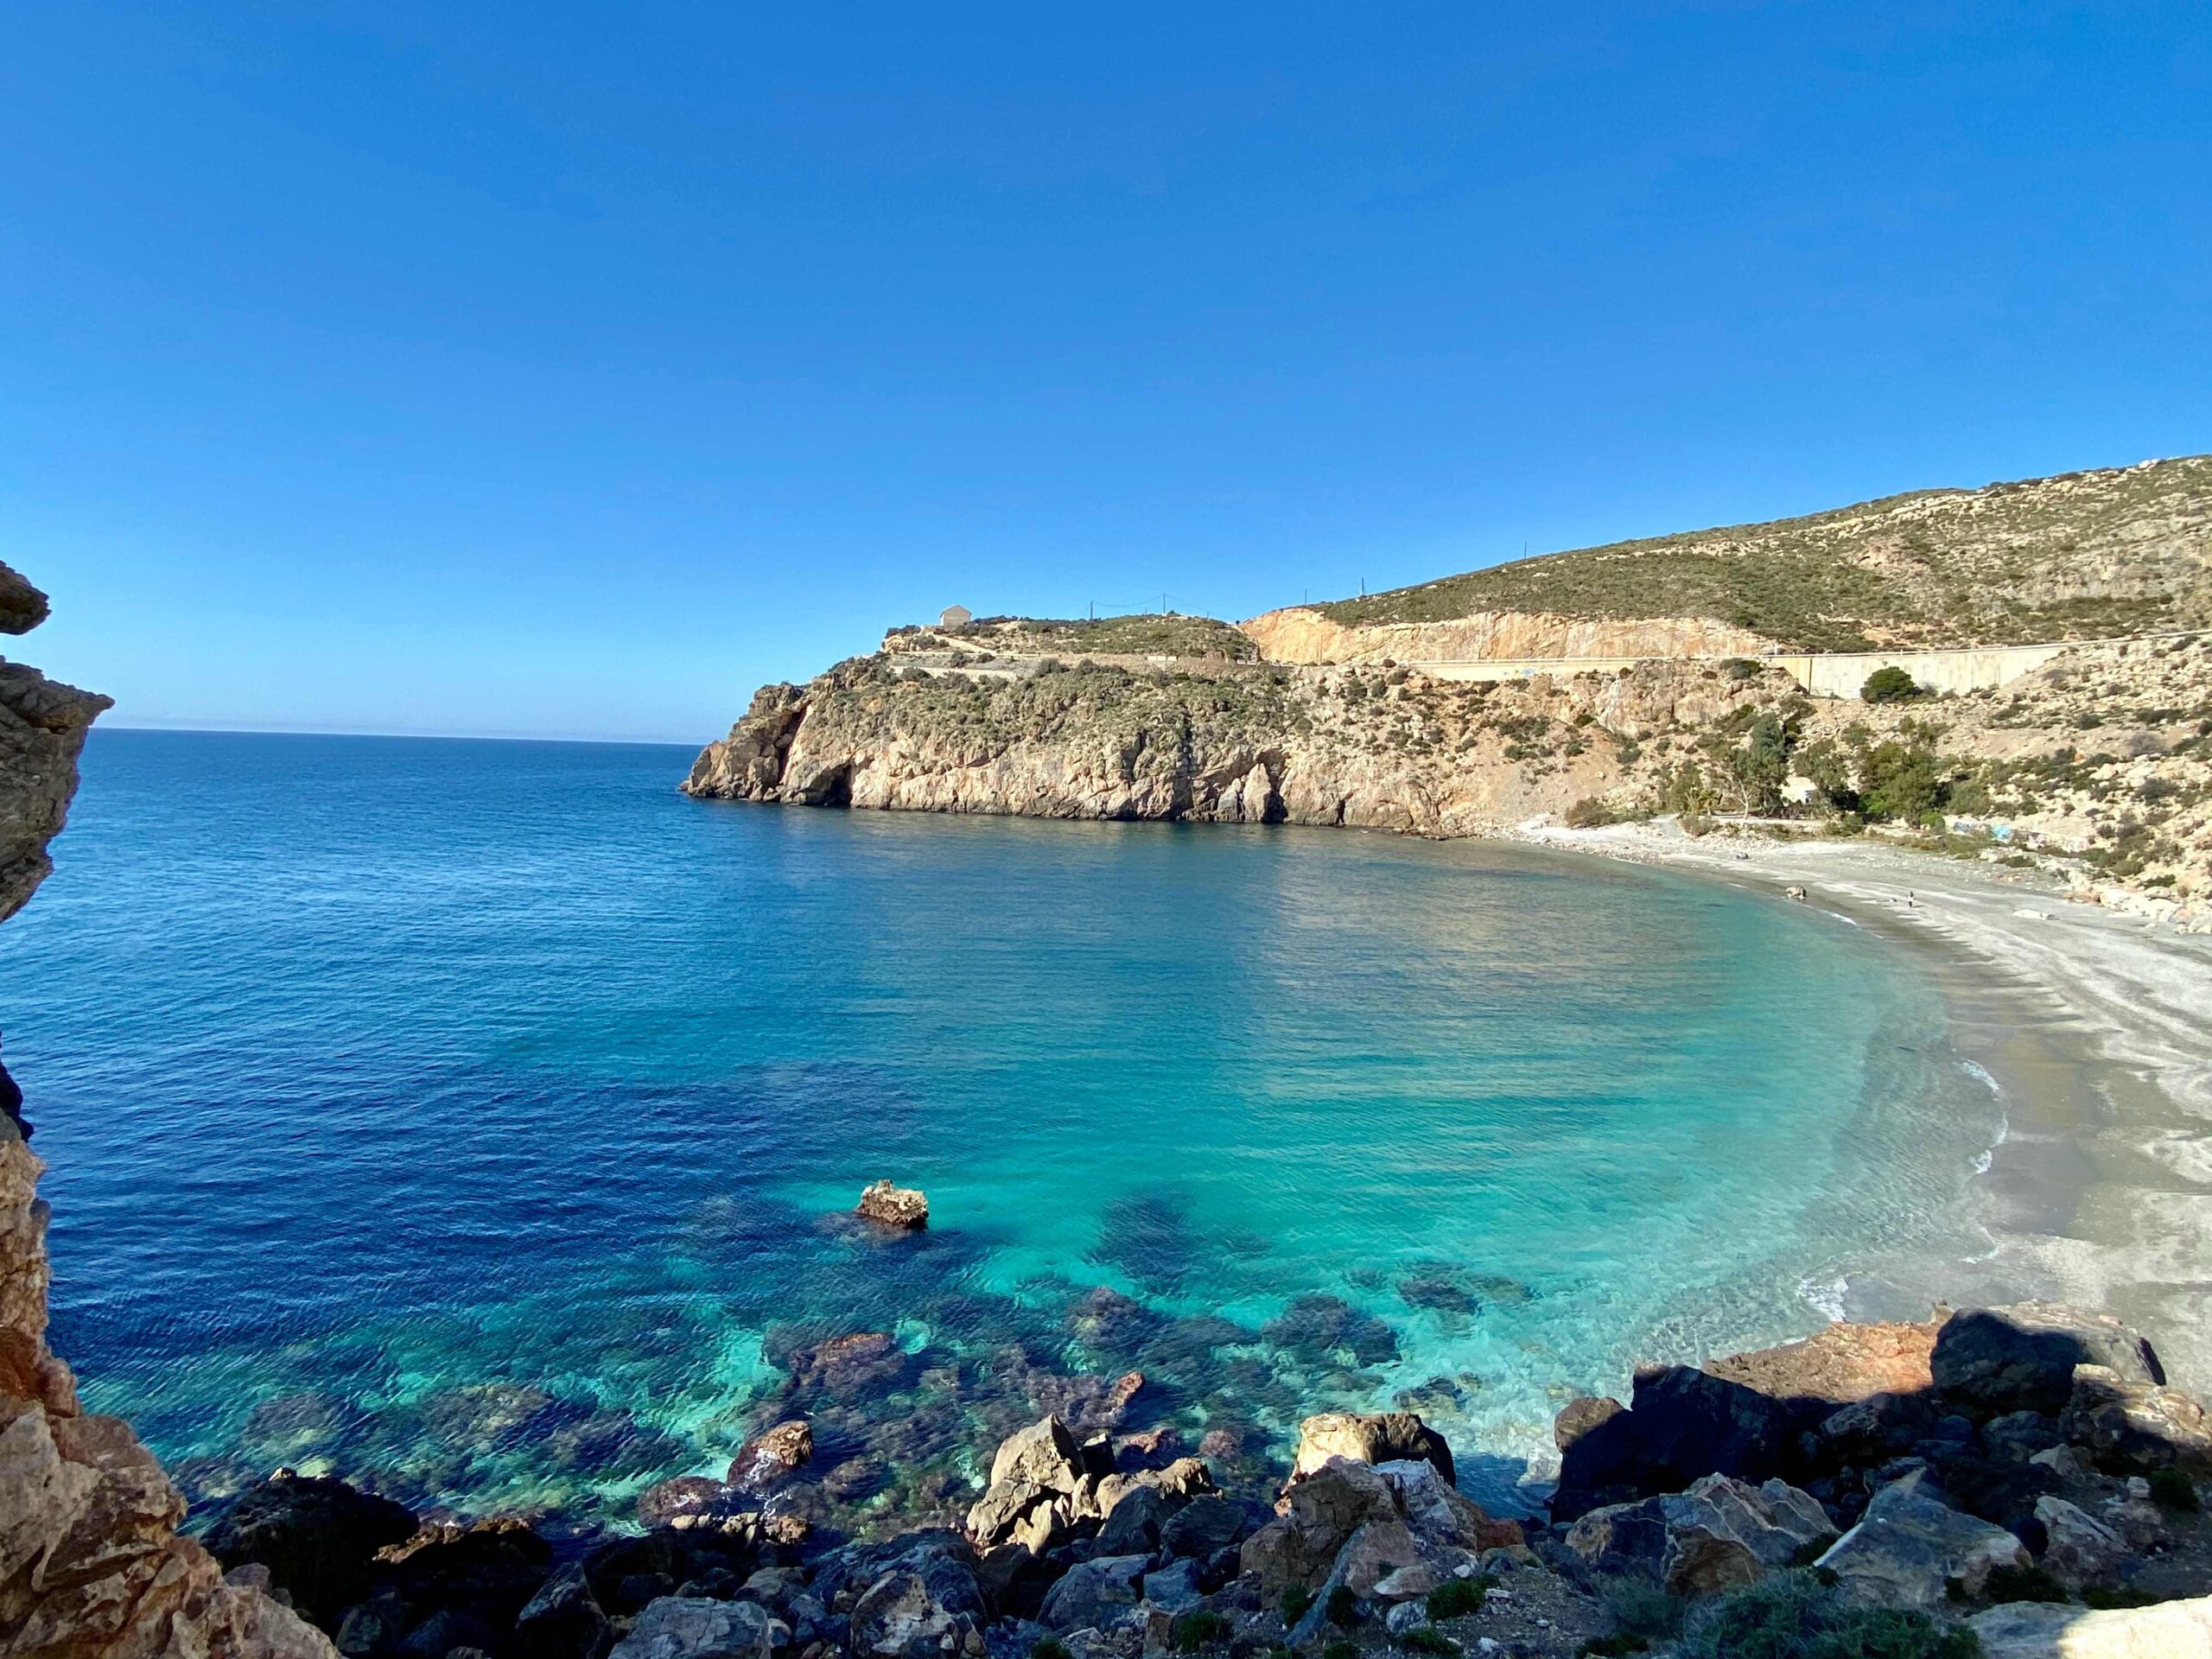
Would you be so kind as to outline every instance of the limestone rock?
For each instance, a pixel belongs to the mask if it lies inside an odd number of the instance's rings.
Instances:
[[[652,1600],[638,1616],[630,1630],[612,1650],[609,1659],[769,1659],[776,1623],[763,1607],[748,1601],[721,1601],[703,1598],[671,1596]]]
[[[1132,1615],[1141,1597],[1142,1580],[1150,1564],[1148,1555],[1101,1556],[1072,1567],[1044,1599],[1041,1622],[1058,1632],[1090,1627],[1103,1630]]]
[[[1142,1599],[1173,1616],[1198,1608],[1205,1596],[1199,1582],[1198,1562],[1184,1559],[1173,1561],[1169,1567],[1145,1573],[1141,1587]]]
[[[1256,1577],[1264,1597],[1272,1601],[1292,1586],[1313,1591],[1327,1577],[1346,1541],[1371,1517],[1397,1517],[1398,1512],[1390,1484],[1370,1465],[1338,1460],[1327,1465],[1292,1486],[1281,1504],[1282,1513],[1244,1541],[1240,1554],[1242,1570]]]
[[[1206,1560],[1239,1543],[1250,1530],[1250,1517],[1243,1504],[1218,1495],[1195,1497],[1167,1518],[1160,1529],[1160,1547],[1173,1557]]]
[[[1371,1465],[1412,1459],[1433,1462],[1448,1482],[1455,1477],[1452,1453],[1442,1435],[1427,1427],[1417,1413],[1399,1412],[1381,1414],[1324,1413],[1303,1420],[1292,1473],[1293,1481],[1305,1478],[1335,1458]]]
[[[869,1185],[861,1196],[856,1212],[864,1219],[892,1229],[919,1230],[927,1226],[929,1210],[925,1195],[918,1189],[898,1187],[887,1179],[880,1179]]]
[[[2069,1396],[2058,1427],[2068,1440],[2088,1448],[2099,1464],[2109,1469],[2139,1471],[2171,1465],[2195,1477],[2212,1476],[2212,1418],[2196,1398],[2180,1390],[2129,1377],[2107,1366],[2082,1364],[2071,1373]]]
[[[1968,1622],[1980,1641],[1983,1659],[2212,1659],[2212,1598],[2199,1598],[2130,1609],[2091,1611],[2071,1605],[2021,1602],[1999,1605],[1976,1616]]]
[[[1047,1417],[1017,1432],[1002,1441],[994,1457],[989,1479],[993,1487],[1007,1481],[1021,1481],[1048,1491],[1073,1491],[1084,1471],[1077,1444],[1065,1423],[1056,1417]]]
[[[1969,1598],[1980,1595],[1993,1569],[2000,1566],[2024,1567],[2031,1564],[2028,1552],[2017,1536],[1994,1525],[1962,1514],[1941,1501],[1917,1472],[1885,1486],[1874,1497],[1860,1521],[1815,1563],[1836,1574],[1845,1595],[1868,1605],[1932,1609],[1944,1605],[1953,1584]]]
[[[2114,1581],[2127,1554],[2126,1545],[2118,1535],[2071,1503],[2052,1495],[2038,1498],[2033,1513],[2044,1529],[2046,1540],[2041,1563],[2062,1586],[2078,1594],[2086,1587],[2107,1586]]]
[[[1944,1395],[1990,1415],[2027,1410],[2055,1414],[2068,1406],[2076,1365],[2103,1365],[2127,1385],[2161,1386],[2166,1379],[2157,1356],[2146,1340],[2113,1318],[2059,1304],[2025,1303],[1958,1313],[1943,1325],[1929,1359],[1933,1385]]]
[[[1758,1487],[1722,1476],[1708,1476],[1683,1491],[1592,1511],[1577,1520],[1566,1536],[1566,1547],[1595,1571],[1634,1573],[1656,1579],[1669,1593],[1681,1596],[1707,1595],[1756,1582],[1768,1573],[1796,1565],[1839,1535],[1826,1513],[1810,1496],[1774,1478]]]

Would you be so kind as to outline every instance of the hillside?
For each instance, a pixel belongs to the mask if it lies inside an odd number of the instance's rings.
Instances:
[[[1520,613],[1588,621],[1702,618],[1799,650],[1833,651],[2089,639],[2200,626],[2212,621],[2212,456],[2202,455],[1967,490],[1926,490],[1771,523],[1703,530],[1541,556],[1401,589],[1309,607],[1344,627],[1446,621],[1487,613]]]

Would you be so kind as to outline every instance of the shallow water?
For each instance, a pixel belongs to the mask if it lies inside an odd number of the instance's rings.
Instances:
[[[665,747],[111,732],[96,733],[56,877],[4,933],[7,1049],[52,1169],[54,1334],[98,1408],[128,1413],[195,1492],[218,1494],[279,1462],[365,1477],[412,1501],[617,1513],[648,1479],[720,1468],[750,1427],[791,1408],[815,1414],[840,1523],[956,1498],[979,1450],[1075,1376],[1147,1374],[1126,1424],[1230,1428],[1258,1461],[1306,1409],[1413,1399],[1462,1449],[1467,1485],[1494,1497],[1543,1453],[1560,1399],[1622,1386],[1631,1362],[1782,1338],[1816,1325],[1822,1286],[1882,1252],[1948,1247],[1998,1108],[1948,1046],[1935,988],[1909,957],[1834,918],[1689,877],[1497,847],[1281,829],[1043,823],[693,804],[673,792],[689,754]],[[880,1174],[930,1191],[927,1237],[886,1244],[823,1223]],[[793,1352],[827,1335],[889,1331],[909,1357],[865,1376],[791,1379]]]

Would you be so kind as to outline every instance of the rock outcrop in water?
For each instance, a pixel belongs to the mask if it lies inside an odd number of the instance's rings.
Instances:
[[[288,1607],[251,1586],[226,1583],[213,1557],[179,1531],[186,1501],[122,1420],[83,1412],[69,1367],[47,1346],[46,1208],[35,1192],[43,1165],[29,1147],[17,1087],[0,1071],[0,1653],[62,1659],[115,1656],[207,1656],[208,1659],[334,1659],[335,1648]],[[46,846],[62,828],[87,728],[110,702],[13,663],[0,664],[0,918],[18,911],[52,868]],[[20,633],[45,617],[45,597],[12,570],[0,565],[0,629]]]

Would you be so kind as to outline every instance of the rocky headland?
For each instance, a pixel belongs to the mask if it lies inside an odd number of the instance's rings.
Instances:
[[[1881,836],[2043,872],[2084,893],[2120,893],[2186,926],[2212,910],[2212,460],[2202,458],[1969,492],[1935,492],[1802,519],[1548,556],[1369,599],[1270,613],[1236,626],[1193,617],[1126,617],[1075,622],[998,618],[903,629],[805,683],[765,686],[726,738],[705,747],[682,787],[694,797],[811,805],[1084,818],[1341,826],[1456,837],[1653,818]],[[1808,695],[1777,652],[2024,640],[2075,642],[2005,683],[1934,697],[1910,681],[1848,697]],[[1454,667],[1503,659],[1517,664],[1510,677],[1469,680]]]

